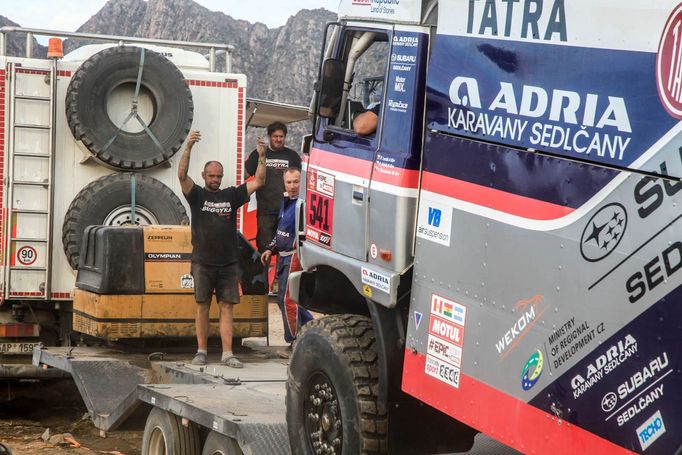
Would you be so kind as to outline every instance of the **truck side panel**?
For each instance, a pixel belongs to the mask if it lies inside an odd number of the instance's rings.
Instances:
[[[439,31],[434,44],[427,85],[427,127],[417,228],[433,235],[418,235],[402,389],[448,414],[524,452],[552,453],[673,453],[680,445],[682,383],[680,376],[679,300],[682,281],[682,228],[679,224],[680,182],[650,175],[680,177],[680,115],[675,111],[679,92],[679,62],[667,46],[679,46],[680,11],[672,1],[644,7],[635,2],[547,2],[531,11],[530,3],[441,1]],[[624,26],[641,22],[641,28],[623,40],[616,39]]]

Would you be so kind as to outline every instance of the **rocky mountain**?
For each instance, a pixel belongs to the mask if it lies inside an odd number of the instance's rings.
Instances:
[[[109,0],[100,11],[78,29],[78,31],[128,36],[232,44],[236,47],[233,56],[233,71],[246,74],[248,78],[248,96],[257,98],[308,106],[312,92],[312,86],[316,78],[323,30],[327,22],[335,20],[336,14],[324,9],[304,10],[289,18],[284,26],[272,29],[261,23],[251,23],[233,18],[221,12],[213,12],[191,0]],[[288,143],[292,148],[298,148],[301,135],[311,129],[307,121],[291,127]],[[246,140],[252,143],[257,132],[251,131]],[[64,43],[67,50],[83,43]],[[224,69],[224,58],[219,58],[218,67]]]
[[[308,106],[317,72],[322,36],[326,23],[336,19],[336,14],[325,9],[303,10],[288,19],[284,26],[271,29],[262,23],[253,23],[235,19],[221,12],[213,12],[191,0],[109,0],[101,9],[76,31],[82,32],[176,40],[231,44],[235,46],[233,57],[233,71],[246,74],[248,78],[248,96],[258,98]],[[308,122],[300,122],[291,127],[287,145],[295,149],[299,147],[301,135],[311,130]],[[85,40],[67,40],[64,44],[65,53],[84,44]],[[20,42],[12,42],[10,55],[23,55]],[[247,151],[260,132],[250,130],[247,136]],[[224,68],[224,57],[219,57],[218,68]],[[45,55],[46,51],[43,47],[35,53]]]
[[[13,33],[8,36],[6,48],[7,55],[14,56],[24,56],[26,48],[26,34]],[[45,57],[47,51],[46,47],[39,45],[35,38],[33,40],[33,56]],[[0,15],[0,27],[11,26],[19,26],[19,24],[15,23],[7,18]]]

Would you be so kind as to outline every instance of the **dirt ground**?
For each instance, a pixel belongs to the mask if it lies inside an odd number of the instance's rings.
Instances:
[[[0,383],[0,442],[11,449],[14,455],[85,454],[139,455],[141,451],[141,442],[145,415],[134,416],[116,431],[110,432],[103,438],[93,425],[77,390],[71,380],[59,380],[61,381]],[[284,346],[281,315],[276,305],[272,302],[269,306],[269,332],[270,344],[276,346]],[[50,438],[46,441],[41,438],[48,429]],[[4,454],[0,446],[0,455]]]

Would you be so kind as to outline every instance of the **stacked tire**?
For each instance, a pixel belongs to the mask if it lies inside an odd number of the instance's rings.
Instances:
[[[158,180],[148,176],[131,172],[149,169],[167,162],[182,146],[190,130],[193,118],[193,102],[191,92],[182,74],[174,64],[160,54],[150,50],[132,46],[115,46],[98,52],[85,61],[73,75],[66,96],[66,114],[69,127],[75,139],[81,142],[99,163],[118,172],[101,178],[88,184],[76,195],[65,215],[62,232],[64,250],[72,268],[77,269],[83,232],[86,226],[94,224],[126,224],[125,213],[130,213],[131,197],[134,192],[137,217],[127,216],[129,224],[179,224],[188,217],[184,207],[172,190]],[[135,96],[131,98],[131,110],[126,123],[137,124],[139,132],[128,130],[111,119],[107,108],[108,98],[119,88],[127,85],[134,89]],[[143,91],[150,98],[153,111],[147,121],[136,115],[138,107],[137,96]]]

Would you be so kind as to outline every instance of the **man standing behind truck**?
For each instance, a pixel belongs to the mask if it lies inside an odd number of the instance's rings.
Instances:
[[[285,301],[287,282],[296,245],[296,232],[295,219],[296,203],[300,189],[300,177],[301,173],[298,168],[290,168],[285,171],[283,180],[286,193],[280,205],[276,234],[261,256],[261,260],[264,265],[269,263],[272,254],[278,254],[276,273],[278,284],[278,297],[277,302],[283,318],[285,341],[290,344],[294,341],[299,327],[314,319],[313,317],[303,306],[288,307]],[[284,357],[288,357],[288,351],[284,351]]]
[[[219,326],[223,353],[220,361],[231,368],[243,368],[242,364],[232,353],[233,306],[240,301],[238,287],[236,212],[238,208],[247,203],[251,194],[265,184],[265,143],[262,138],[258,139],[257,147],[258,159],[254,179],[238,186],[220,189],[223,176],[223,168],[221,163],[217,161],[207,162],[201,175],[205,185],[202,189],[188,175],[188,170],[192,148],[201,138],[200,132],[192,130],[179,162],[178,175],[182,191],[191,208],[192,252],[192,272],[197,306],[196,321],[197,352],[192,361],[193,365],[205,365],[207,360],[207,343],[209,327],[209,310],[214,291],[220,310]]]
[[[266,184],[256,192],[257,204],[257,246],[260,253],[264,252],[267,246],[275,235],[276,231],[279,209],[284,191],[283,174],[289,168],[301,168],[301,158],[295,151],[285,146],[287,128],[285,124],[277,121],[268,125],[267,132],[269,139],[269,144],[265,153],[266,159]],[[258,156],[256,149],[249,156],[244,164],[247,176],[255,175]]]

